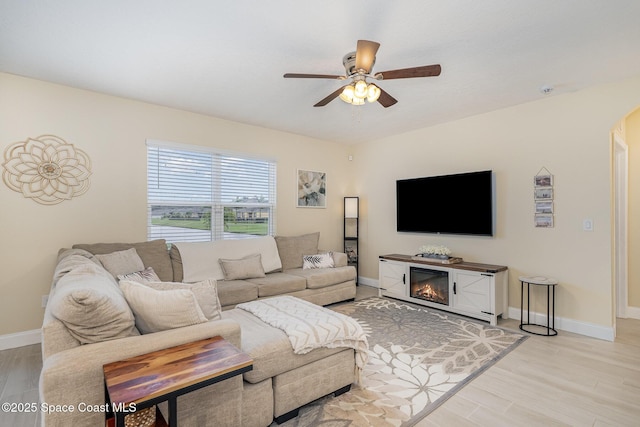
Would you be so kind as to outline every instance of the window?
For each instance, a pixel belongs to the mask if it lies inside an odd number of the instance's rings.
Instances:
[[[147,141],[148,239],[165,239],[169,242],[190,241],[206,241],[241,238],[275,234],[276,184],[276,162],[249,157],[243,154],[223,152],[212,149]]]

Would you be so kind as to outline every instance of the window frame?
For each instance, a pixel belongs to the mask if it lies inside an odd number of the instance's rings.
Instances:
[[[146,168],[147,236],[148,240],[165,239],[167,243],[193,241],[208,241],[236,239],[276,234],[277,184],[277,162],[272,158],[211,147],[193,145],[149,139],[146,142]],[[196,157],[201,156],[205,159],[210,156],[210,165],[211,178],[205,186],[210,185],[211,189],[206,199],[191,201],[182,199],[178,196],[173,200],[160,196],[154,196],[151,188],[152,182],[151,176],[154,172],[151,167],[153,163],[152,150],[157,150],[156,167],[157,181],[161,181],[160,168],[161,158],[160,154],[162,150],[175,151],[178,158],[180,152],[184,152],[186,156]],[[153,206],[179,207],[210,208],[211,216],[207,238],[204,233],[198,233],[198,237],[191,240],[187,234],[158,232],[152,222],[152,212]],[[243,196],[248,199],[256,199],[248,201],[236,201],[222,200],[225,179],[229,182],[230,172],[242,172],[243,169],[230,169],[227,165],[237,161],[264,163],[265,174],[261,177],[268,180],[265,186],[264,182],[254,187],[265,187],[266,195],[266,203],[258,202],[265,194],[259,196],[250,194]],[[267,209],[267,227],[266,234],[241,233],[225,231],[225,212],[226,208],[241,209]],[[244,169],[249,172],[259,171],[263,167],[254,169]],[[250,180],[233,181],[245,183]],[[180,179],[171,182],[183,183]],[[255,188],[249,184],[246,189]],[[164,191],[171,189],[169,184]],[[172,159],[170,154],[164,158]],[[171,175],[167,174],[164,178],[166,179]],[[203,197],[203,193],[199,193],[199,197]],[[260,213],[259,217],[263,217],[264,213]],[[183,179],[186,184],[188,179]]]

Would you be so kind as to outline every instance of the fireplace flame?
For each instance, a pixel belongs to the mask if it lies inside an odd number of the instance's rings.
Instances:
[[[416,289],[413,296],[435,302],[442,303],[447,303],[447,295],[439,293],[437,288],[428,283],[419,285]]]

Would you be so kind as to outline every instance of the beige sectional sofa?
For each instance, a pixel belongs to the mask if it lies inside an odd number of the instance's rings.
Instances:
[[[178,398],[178,419],[181,426],[267,426],[274,420],[281,422],[295,415],[299,407],[327,394],[346,391],[354,380],[354,350],[349,348],[320,348],[305,354],[295,354],[286,333],[270,326],[248,312],[234,307],[238,303],[287,294],[321,305],[355,298],[355,268],[346,265],[346,255],[338,252],[311,258],[311,265],[306,265],[302,257],[322,253],[317,247],[318,233],[292,237],[263,237],[225,242],[176,244],[168,251],[164,240],[136,243],[80,244],[60,252],[42,327],[43,368],[39,384],[41,402],[52,408],[64,408],[56,405],[74,405],[75,411],[55,410],[44,412],[41,417],[43,426],[103,426],[105,413],[77,411],[78,405],[102,405],[105,401],[102,366],[107,363],[213,336],[220,335],[251,356],[254,363],[251,371]],[[178,321],[174,318],[139,322],[144,317],[162,315],[181,306],[183,296],[188,306],[177,313],[185,318]],[[146,275],[151,268],[156,277],[145,285],[129,282],[130,273]],[[160,285],[179,296],[167,304],[161,299],[170,294],[148,289]],[[141,287],[154,294],[134,299],[128,289]],[[141,268],[146,273],[127,271],[115,270]],[[132,252],[137,255],[134,264],[127,258]]]

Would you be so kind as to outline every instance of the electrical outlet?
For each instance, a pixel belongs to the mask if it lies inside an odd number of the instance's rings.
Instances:
[[[593,231],[593,220],[591,219],[584,219],[583,222],[583,230],[586,231]]]
[[[42,295],[41,300],[41,307],[45,309],[48,302],[49,295],[48,294],[46,295]]]

